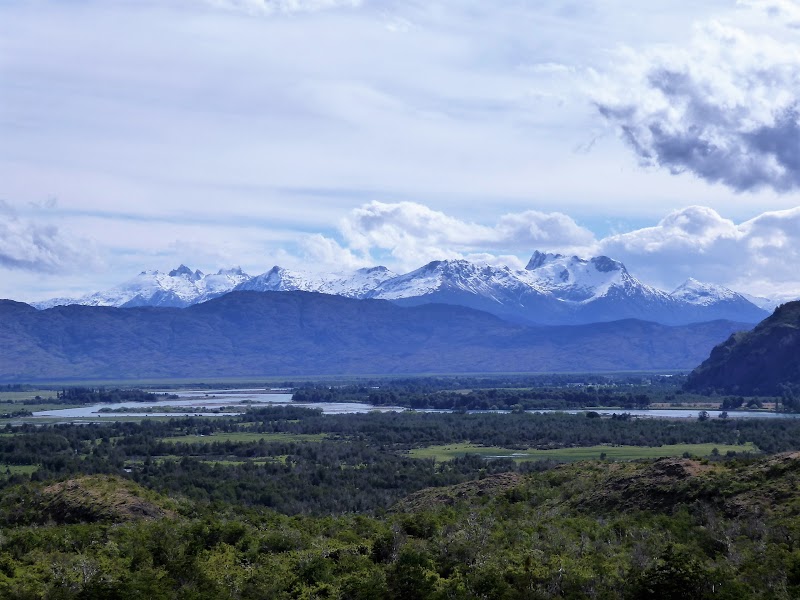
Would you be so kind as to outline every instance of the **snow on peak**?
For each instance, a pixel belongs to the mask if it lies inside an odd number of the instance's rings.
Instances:
[[[533,254],[525,269],[528,270],[534,270],[540,268],[548,262],[564,258],[562,254],[548,253],[544,253],[537,250]]]
[[[168,275],[171,277],[184,277],[191,280],[196,281],[202,279],[204,275],[200,270],[193,271],[184,265],[182,263],[179,267],[169,272]]]
[[[369,297],[391,300],[423,296],[438,292],[453,291],[470,293],[496,301],[508,291],[533,291],[511,268],[477,264],[461,259],[433,261],[407,274],[383,282]]]
[[[656,292],[630,275],[622,263],[606,256],[601,256],[585,259],[575,256],[569,257],[558,254],[547,254],[536,251],[526,267],[528,281],[533,285],[563,301],[584,303],[608,294],[612,289],[623,290],[630,293],[636,290],[651,294]]]
[[[101,306],[165,306],[182,307],[206,301],[234,290],[271,291],[308,291],[354,298],[375,298],[389,300],[414,299],[460,303],[509,315],[518,311],[539,322],[579,313],[601,318],[646,318],[663,313],[669,320],[687,309],[694,315],[721,307],[728,311],[723,318],[758,319],[758,309],[740,295],[726,288],[689,279],[671,294],[646,285],[630,274],[623,263],[606,256],[586,258],[536,251],[523,271],[458,259],[433,261],[404,275],[397,275],[382,265],[339,273],[324,273],[275,267],[253,278],[236,266],[206,275],[182,265],[170,272],[146,271],[111,289],[74,300],[60,298],[34,304],[38,309],[64,304],[79,304]],[[546,311],[554,311],[549,318]]]
[[[725,287],[713,284],[701,282],[696,279],[690,277],[670,294],[672,297],[692,304],[706,306],[722,301],[731,300],[744,299],[741,295]]]
[[[240,290],[265,291],[306,291],[337,295],[353,298],[363,298],[384,281],[394,278],[397,275],[385,267],[362,268],[352,272],[332,273],[317,273],[308,271],[292,270],[274,265],[272,269],[243,283],[235,289]]]
[[[600,272],[627,271],[624,265],[619,261],[610,258],[606,256],[592,257],[589,262],[593,265],[596,270]]]
[[[759,308],[766,311],[771,312],[779,305],[786,301],[800,298],[800,294],[785,299],[781,298],[769,298],[761,296],[756,296],[744,293],[740,294],[750,302]]]
[[[144,306],[166,306],[183,307],[210,299],[231,291],[236,286],[251,277],[239,269],[221,270],[216,274],[206,276],[199,270],[193,271],[183,264],[168,273],[163,273],[157,270],[146,270],[129,280],[108,290],[98,292],[76,299],[59,299],[37,303],[37,308],[46,308],[59,304],[77,304],[93,306],[112,306],[121,307]]]

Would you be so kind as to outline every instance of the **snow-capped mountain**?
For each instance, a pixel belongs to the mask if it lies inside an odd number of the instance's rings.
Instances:
[[[720,319],[756,322],[767,316],[764,312],[734,293],[730,298],[719,290],[716,300],[701,304],[645,284],[629,273],[622,263],[605,256],[588,259],[535,252],[524,270],[475,264],[464,260],[434,261],[410,273],[385,281],[367,296],[409,305],[437,302],[462,305],[486,311],[507,319],[542,324],[574,324],[634,318],[669,324],[679,324]]]
[[[713,310],[721,318],[754,321],[763,319],[768,313],[764,308],[755,304],[743,294],[738,293],[723,286],[701,282],[693,278],[689,278],[671,293],[672,297],[687,303]]]
[[[536,251],[525,269],[531,284],[563,301],[571,303],[585,304],[621,290],[625,291],[627,295],[643,295],[655,300],[665,300],[669,295],[664,292],[643,283],[631,275],[622,263],[605,256],[594,257],[590,259],[583,259],[575,256],[569,257],[558,254],[547,254]]]
[[[741,295],[750,302],[763,310],[771,312],[783,302],[778,299],[770,298],[742,293]]]
[[[265,273],[252,278],[236,286],[236,291],[306,291],[337,295],[353,298],[364,298],[382,283],[398,276],[383,266],[359,269],[354,272],[332,274],[316,273],[304,271],[291,270],[276,266]]]
[[[37,309],[64,304],[129,307],[138,306],[164,306],[185,307],[234,291],[308,291],[360,299],[381,299],[404,305],[439,303],[460,305],[489,312],[505,319],[536,324],[577,324],[633,318],[674,325],[721,319],[756,323],[769,314],[742,295],[725,288],[691,279],[671,293],[647,285],[629,273],[624,264],[606,256],[590,258],[535,252],[524,270],[479,264],[464,260],[434,261],[407,274],[398,275],[382,266],[332,274],[287,269],[277,266],[258,276],[250,277],[237,268],[206,275],[183,266],[170,272],[146,271],[120,286],[75,300],[56,299],[36,304]]]
[[[402,305],[416,305],[434,302],[462,305],[492,313],[502,317],[520,321],[530,321],[529,314],[551,315],[556,320],[561,310],[554,298],[524,280],[524,272],[513,270],[509,268],[475,264],[465,260],[434,261],[407,274],[385,281],[366,297],[389,300]]]
[[[689,278],[680,286],[671,293],[672,297],[680,299],[689,303],[702,306],[706,306],[723,301],[735,301],[741,299],[748,301],[743,295],[722,286],[701,282],[693,278]]]
[[[107,306],[124,307],[147,306],[184,307],[217,297],[228,292],[251,277],[238,268],[221,270],[216,273],[207,275],[198,270],[193,271],[183,264],[166,274],[157,270],[143,271],[133,278],[113,288],[76,299],[59,298],[33,304],[36,308],[43,309],[61,305],[76,304],[92,306]]]
[[[508,267],[497,267],[486,265],[478,265],[465,260],[443,260],[432,262],[410,273],[395,277],[382,283],[373,290],[369,297],[391,300],[422,296],[445,291],[458,291],[486,297],[499,302],[503,301],[510,291],[527,292],[530,287],[519,279],[518,275]]]
[[[543,253],[536,251],[524,270],[529,282],[560,301],[564,306],[570,322],[583,323],[633,318],[652,320],[669,324],[694,321],[682,312],[668,293],[645,284],[630,274],[622,263],[606,256],[601,256],[585,259],[574,256],[570,257],[557,254]]]
[[[368,297],[387,299],[402,304],[419,304],[429,302],[440,302],[463,305],[484,310],[505,318],[543,324],[574,324],[634,318],[669,324],[678,324],[723,319],[758,323],[767,314],[735,292],[716,286],[698,283],[682,286],[672,294],[645,284],[629,273],[624,264],[603,255],[588,259],[545,253],[535,252],[524,270],[478,265],[463,260],[435,261],[417,270],[382,283]]]
[[[800,294],[796,293],[780,293],[769,298],[765,297],[748,295],[743,293],[742,296],[760,308],[771,313],[779,306],[788,302],[800,300]]]

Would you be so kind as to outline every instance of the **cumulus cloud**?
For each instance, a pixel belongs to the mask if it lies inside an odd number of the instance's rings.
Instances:
[[[85,240],[77,239],[62,231],[54,225],[37,223],[19,216],[12,206],[0,199],[0,267],[37,272],[52,273],[75,270],[96,263],[91,244]]]
[[[430,260],[451,258],[482,257],[484,262],[493,261],[497,251],[507,254],[514,251],[528,253],[538,248],[562,250],[589,245],[594,242],[594,235],[566,215],[559,213],[546,213],[532,210],[504,215],[492,226],[465,221],[420,204],[411,202],[386,203],[374,201],[353,210],[340,224],[342,236],[349,247],[367,257],[374,251],[390,252],[391,256],[405,266],[417,266]]]
[[[800,207],[787,210],[767,212],[738,224],[721,216],[709,207],[691,206],[669,214],[655,226],[608,237],[599,242],[600,252],[623,260],[638,277],[668,287],[675,286],[689,276],[752,293],[768,294],[789,291],[800,293],[800,279],[796,267],[800,258]]]
[[[310,270],[318,269],[323,270],[350,270],[374,265],[362,256],[356,255],[352,250],[343,247],[336,241],[320,234],[311,234],[304,237],[301,243],[304,267]]]
[[[635,54],[631,52],[611,83],[595,96],[598,110],[616,127],[644,165],[666,168],[673,173],[689,172],[709,182],[720,182],[738,191],[753,190],[766,187],[783,192],[800,187],[800,44],[791,36],[783,40],[716,22],[696,25],[691,43],[686,48],[662,47]],[[782,0],[750,2],[783,19],[787,25],[800,14],[796,5]]]

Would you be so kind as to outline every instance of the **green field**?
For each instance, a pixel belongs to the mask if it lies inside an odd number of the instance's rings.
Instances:
[[[432,446],[410,450],[410,456],[417,458],[434,458],[440,461],[445,461],[468,454],[477,454],[486,458],[512,458],[517,461],[550,459],[560,461],[598,460],[604,453],[607,460],[626,460],[681,456],[685,453],[695,456],[710,456],[714,448],[723,455],[729,451],[738,452],[758,452],[758,448],[751,443],[741,445],[709,444],[680,444],[655,447],[625,446],[596,446],[541,450],[534,449],[522,450],[481,446],[469,443]]]
[[[198,443],[231,442],[257,442],[261,440],[268,442],[319,442],[329,437],[324,434],[298,434],[276,433],[240,432],[234,432],[232,433],[217,433],[210,435],[196,435],[176,436],[163,438],[160,440],[169,443]]]
[[[30,400],[34,399],[38,396],[44,399],[56,397],[56,391],[51,389],[47,390],[41,389],[36,390],[24,391],[8,391],[0,392],[0,401],[9,402],[7,401],[16,402],[21,402],[25,400]]]
[[[9,470],[11,474],[31,474],[38,470],[39,467],[36,465],[12,465],[0,464],[0,477],[5,476]]]
[[[277,463],[285,464],[288,457],[287,455],[279,455],[281,456],[253,459],[218,459],[216,460],[212,459],[199,461],[206,464],[228,466],[239,466],[245,464],[260,465],[262,466],[266,464]]]

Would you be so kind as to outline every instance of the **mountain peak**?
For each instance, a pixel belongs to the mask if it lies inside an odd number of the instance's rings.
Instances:
[[[600,272],[607,272],[620,271],[627,272],[624,264],[619,261],[610,258],[606,256],[599,256],[591,258],[589,262],[594,265],[595,269]]]
[[[321,273],[288,269],[276,265],[266,272],[237,285],[236,290],[253,291],[303,291],[316,292],[333,295],[339,295],[352,298],[363,298],[384,281],[397,276],[392,272],[383,266],[359,269],[351,272],[331,273]]]
[[[193,271],[183,264],[181,264],[178,268],[174,269],[167,274],[171,277],[183,277],[187,278],[191,280],[197,280],[203,278],[203,273],[199,270]]]
[[[555,253],[544,253],[537,250],[533,254],[525,268],[527,270],[534,270],[542,266],[551,261],[563,258],[563,255]]]
[[[697,304],[702,303],[707,303],[727,299],[733,299],[739,295],[729,289],[719,285],[702,282],[694,278],[690,277],[670,294],[672,297],[677,298]]]

